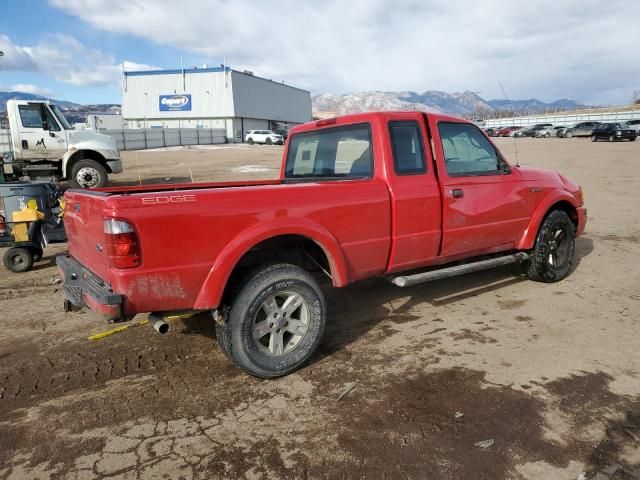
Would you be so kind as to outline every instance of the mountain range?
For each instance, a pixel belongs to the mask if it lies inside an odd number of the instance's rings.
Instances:
[[[475,92],[467,91],[456,93],[449,93],[441,91],[426,91],[421,93],[410,91],[392,92],[368,91],[338,95],[326,93],[312,97],[312,106],[314,113],[324,112],[339,115],[369,111],[414,110],[442,113],[470,117],[475,116],[479,117],[498,111],[513,111],[517,113],[532,113],[548,111],[582,108],[588,108],[570,99],[563,99],[548,103],[536,99],[520,100],[485,100]],[[52,99],[42,96],[24,92],[11,91],[13,92],[0,92],[0,113],[5,110],[6,101],[11,99],[32,100],[50,100],[66,111],[66,115],[73,117],[78,116],[77,122],[90,113],[114,112],[112,107],[120,107],[114,104],[82,105],[68,101]]]
[[[52,99],[39,95],[24,92],[14,91],[9,92],[0,92],[0,112],[5,111],[6,109],[6,102],[13,99],[18,100],[36,100],[34,101],[50,100],[61,108],[68,109],[80,107],[80,105],[72,102],[65,101]]]
[[[393,92],[367,91],[368,92],[350,93],[342,95],[324,94],[312,97],[313,113],[330,112],[337,115],[377,110],[415,110],[442,113],[463,116],[481,116],[492,112],[512,110],[516,113],[553,111],[558,110],[570,110],[587,107],[572,100],[563,99],[548,103],[537,99],[519,100],[485,100],[475,92],[467,91],[456,93],[450,93],[439,91],[426,91],[421,93],[410,91]]]

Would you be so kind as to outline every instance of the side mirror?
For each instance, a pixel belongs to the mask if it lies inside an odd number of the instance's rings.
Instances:
[[[47,120],[43,120],[42,123],[42,129],[46,131],[46,130],[50,130],[49,129],[48,121]]]

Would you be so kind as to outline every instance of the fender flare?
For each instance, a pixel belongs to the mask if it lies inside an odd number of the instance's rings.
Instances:
[[[516,246],[517,250],[528,250],[533,248],[538,231],[542,222],[553,206],[561,202],[569,203],[574,209],[578,208],[575,198],[566,192],[560,192],[556,194],[548,197],[536,207],[532,215],[529,223],[522,236]]]
[[[84,152],[91,152],[92,155],[97,155],[101,157],[103,161],[97,160],[107,168],[106,159],[99,151],[92,149],[81,149],[68,150],[62,157],[61,170],[63,178],[68,178],[71,172],[67,171],[69,162],[75,155],[80,154],[84,154]],[[95,158],[89,157],[85,157],[94,160],[96,160]]]
[[[322,249],[328,260],[334,286],[339,287],[348,284],[347,264],[346,259],[337,239],[324,227],[308,219],[288,217],[276,219],[258,224],[243,231],[219,253],[197,296],[194,306],[194,310],[206,310],[218,307],[227,284],[233,270],[241,259],[247,252],[260,243],[271,238],[286,235],[298,235],[313,241]]]

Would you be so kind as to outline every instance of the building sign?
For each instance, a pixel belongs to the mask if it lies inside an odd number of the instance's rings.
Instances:
[[[159,95],[159,111],[192,111],[191,104],[191,94],[174,94],[172,95]]]

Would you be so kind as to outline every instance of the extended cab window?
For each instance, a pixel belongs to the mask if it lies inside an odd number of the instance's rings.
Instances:
[[[426,171],[423,143],[419,125],[414,121],[393,121],[389,123],[389,130],[394,161],[394,167],[397,174],[401,175],[422,173]]]
[[[285,178],[329,178],[333,177],[360,178],[372,177],[373,161],[371,142],[370,124],[357,124],[340,127],[331,128],[296,134],[291,138],[286,161]]]
[[[41,116],[41,111],[39,105],[19,105],[18,107],[21,121],[23,128],[36,128],[41,129],[43,120]]]
[[[457,176],[497,175],[499,162],[496,150],[482,132],[472,124],[439,122],[438,127],[444,153],[445,164],[448,175]]]

